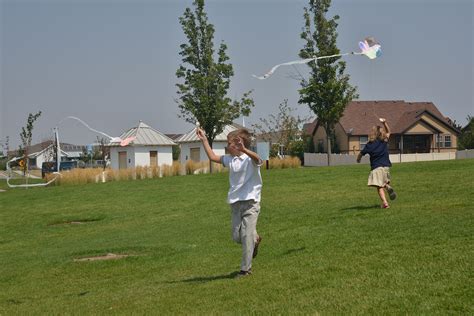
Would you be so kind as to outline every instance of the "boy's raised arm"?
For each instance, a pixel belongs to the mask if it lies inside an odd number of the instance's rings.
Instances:
[[[215,154],[211,147],[210,146],[207,138],[204,132],[201,128],[198,127],[196,130],[196,133],[198,137],[201,141],[202,142],[207,155],[210,160],[217,163],[220,163],[221,157],[221,156]]]
[[[239,137],[237,137],[237,145],[240,151],[244,153],[250,157],[257,165],[261,165],[263,162],[257,153],[254,152],[246,148],[244,144],[242,139]]]

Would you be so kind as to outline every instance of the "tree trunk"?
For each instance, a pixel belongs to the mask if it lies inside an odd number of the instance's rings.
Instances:
[[[327,158],[328,166],[332,165],[331,164],[332,145],[331,140],[331,133],[330,129],[326,127],[325,130],[326,130],[327,140]]]
[[[212,163],[211,159],[209,159],[209,173],[212,174],[213,172]],[[212,151],[212,149],[213,141],[209,141],[209,145],[210,145]]]
[[[331,164],[331,160],[332,148],[331,140],[330,136],[327,136],[327,147],[328,145],[327,152],[327,156],[328,166],[332,165]]]

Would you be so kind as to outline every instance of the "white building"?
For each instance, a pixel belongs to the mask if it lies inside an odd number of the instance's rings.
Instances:
[[[193,129],[175,141],[180,144],[180,163],[185,164],[187,160],[192,160],[196,162],[205,161],[209,160],[207,156],[203,146],[196,134],[196,128]],[[225,125],[223,132],[216,136],[213,142],[212,148],[216,155],[225,155],[225,148],[227,145],[227,135],[231,132],[240,128],[242,128],[240,125],[235,124],[231,125]]]
[[[125,139],[129,137],[136,137],[129,145],[121,147],[119,143],[111,143],[110,146],[111,169],[120,169],[133,168],[139,166],[151,166],[172,165],[172,146],[176,144],[169,137],[140,121],[137,127],[131,128],[120,136],[121,139]]]
[[[36,168],[41,169],[43,162],[46,162],[55,161],[56,155],[54,151],[54,146],[51,144],[46,148],[37,152],[32,153],[28,155],[29,162],[29,168]],[[67,160],[70,158],[68,153],[61,149],[61,161]]]

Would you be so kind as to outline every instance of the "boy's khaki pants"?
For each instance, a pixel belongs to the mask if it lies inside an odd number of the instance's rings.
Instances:
[[[241,271],[249,271],[252,265],[252,259],[254,247],[258,235],[256,229],[257,222],[260,210],[260,203],[253,200],[249,200],[245,201],[239,201],[231,204],[232,218],[232,237],[235,242],[242,244],[242,254]]]

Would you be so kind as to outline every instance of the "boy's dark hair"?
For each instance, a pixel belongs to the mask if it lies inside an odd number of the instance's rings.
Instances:
[[[251,136],[250,132],[246,129],[239,129],[229,133],[227,137],[230,140],[232,140],[236,138],[236,137],[240,137],[243,141],[245,147],[248,148],[250,147],[251,143]]]

